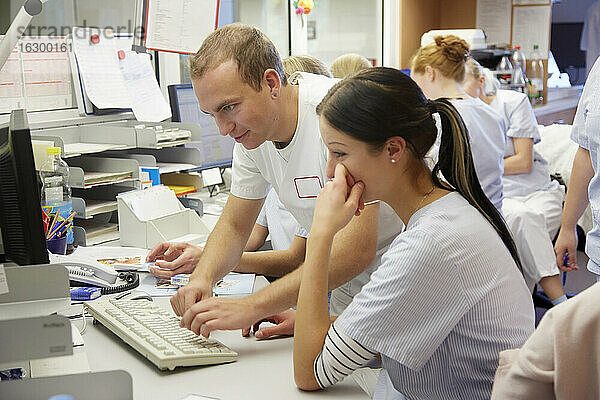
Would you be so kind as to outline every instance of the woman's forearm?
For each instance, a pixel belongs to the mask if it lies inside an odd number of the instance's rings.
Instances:
[[[328,266],[333,234],[322,234],[312,233],[307,242],[307,257],[303,266],[302,277],[298,298],[294,338],[294,372],[296,383],[299,388],[306,390],[316,390],[320,388],[314,375],[313,368],[314,361],[322,349],[330,324],[327,296],[328,290]]]

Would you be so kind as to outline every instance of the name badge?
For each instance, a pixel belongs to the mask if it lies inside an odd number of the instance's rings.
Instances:
[[[302,199],[303,198],[316,198],[323,187],[319,176],[311,176],[309,177],[298,177],[294,178],[294,182],[298,197]]]

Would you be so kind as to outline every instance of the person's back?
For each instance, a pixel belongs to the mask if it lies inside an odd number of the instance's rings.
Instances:
[[[412,399],[452,398],[471,399],[489,398],[499,351],[520,346],[534,330],[534,317],[532,300],[512,256],[488,221],[458,193],[452,193],[414,213],[407,225],[406,231],[398,236],[382,259],[382,265],[372,276],[370,281],[334,325],[346,332],[351,326],[370,327],[352,337],[367,347],[381,351],[383,364],[397,390]],[[422,384],[432,380],[439,383],[434,386]]]
[[[483,190],[498,210],[501,210],[503,194],[503,163],[506,141],[504,122],[500,115],[479,99],[469,98],[451,100],[463,119],[468,130],[471,141],[471,147],[476,170]]]

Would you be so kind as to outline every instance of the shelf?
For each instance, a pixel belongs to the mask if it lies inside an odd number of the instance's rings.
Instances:
[[[72,201],[73,203],[73,210],[77,213],[75,217],[82,219],[89,219],[96,215],[117,211],[117,200],[98,200],[84,199],[76,197],[73,197]]]
[[[117,184],[116,183],[130,182],[134,183],[139,180],[139,164],[136,160],[130,159],[109,158],[88,156],[89,157],[78,157],[69,160],[70,172],[70,184],[72,188],[82,188],[87,189],[96,186]],[[127,178],[93,184],[86,184],[85,172],[106,172],[107,176],[125,172],[132,174]]]
[[[104,223],[88,222],[88,220],[83,220],[78,222],[78,225],[74,226],[73,229],[74,234],[77,245],[86,246],[91,246],[112,241],[120,239],[119,238],[118,224],[114,223]]]

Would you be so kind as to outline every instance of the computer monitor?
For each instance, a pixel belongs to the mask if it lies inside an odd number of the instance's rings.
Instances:
[[[191,84],[182,84],[178,85],[170,85],[168,88],[173,122],[179,122],[192,123],[200,125],[201,141],[200,146],[191,146],[199,148],[203,156],[203,162],[200,168],[205,169],[215,167],[221,167],[230,166],[232,162],[233,150],[235,142],[233,138],[221,135],[213,117],[202,112],[200,108],[192,86]]]
[[[37,176],[35,167],[29,128],[25,110],[20,109],[11,111],[9,124],[0,125],[0,226],[3,247],[0,251],[0,262],[11,261],[19,265],[48,264],[49,260],[45,239]]]
[[[583,23],[551,23],[551,50],[555,58],[561,72],[565,72],[570,68],[586,68],[586,53],[580,49],[580,43],[583,27]]]

